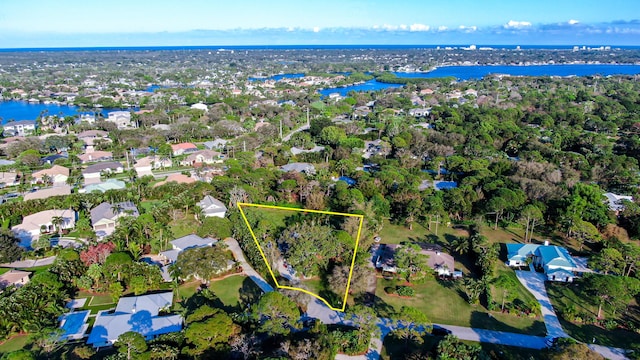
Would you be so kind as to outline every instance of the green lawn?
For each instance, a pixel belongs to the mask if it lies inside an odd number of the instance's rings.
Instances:
[[[536,301],[535,297],[521,284],[513,270],[505,265],[498,260],[494,266],[494,271],[496,278],[501,276],[505,276],[510,278],[513,283],[517,285],[515,294],[510,294],[521,301],[526,304],[527,303]],[[502,302],[502,298],[504,294],[503,290],[499,289],[492,285],[492,296],[494,301],[499,304]]]
[[[11,270],[11,268],[0,268],[0,275],[1,275]]]
[[[589,343],[595,338],[597,344],[625,348],[630,348],[633,346],[640,346],[640,333],[629,331],[622,329],[608,330],[595,325],[570,322],[563,315],[567,308],[571,306],[575,308],[576,312],[585,318],[594,318],[597,314],[598,309],[597,305],[589,301],[577,291],[577,284],[548,283],[547,290],[550,299],[557,313],[563,328],[566,332],[577,340]],[[624,314],[633,319],[637,324],[640,323],[640,308],[634,302]],[[612,313],[603,308],[603,312],[605,319],[610,318],[615,318]]]
[[[193,281],[188,282],[181,284],[178,288],[178,299],[181,300],[185,300],[189,298],[195,294],[197,288],[201,285],[200,281],[195,280]]]
[[[90,300],[89,299],[85,305],[85,306],[90,308],[93,307],[106,305],[110,305],[114,304],[110,294],[101,294],[99,295],[93,295]]]
[[[253,298],[262,292],[249,277],[241,275],[234,275],[218,281],[212,281],[209,285],[209,289],[218,297],[225,307],[230,308],[237,308],[240,304],[255,299]]]
[[[0,344],[0,353],[6,353],[22,349],[31,342],[30,335],[18,335]]]
[[[195,233],[195,229],[200,228],[200,223],[194,219],[192,215],[189,215],[189,217],[185,219],[180,219],[176,221],[172,221],[170,224],[172,233],[174,238],[178,238]]]
[[[398,281],[379,279],[376,292],[376,307],[380,316],[388,317],[392,311],[397,311],[403,306],[412,306],[426,314],[430,321],[437,323],[480,328],[518,333],[522,333],[542,336],[547,332],[543,320],[498,313],[488,313],[486,309],[479,305],[469,305],[461,295],[461,282],[440,282],[434,279],[429,280],[422,284],[413,284],[416,295],[411,298],[403,298],[386,294],[384,288],[398,285]]]

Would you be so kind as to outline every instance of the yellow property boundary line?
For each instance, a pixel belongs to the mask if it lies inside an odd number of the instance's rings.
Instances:
[[[272,278],[277,287],[283,289],[296,290],[310,295],[322,301],[332,310],[344,312],[346,308],[347,300],[353,272],[361,231],[363,224],[364,215],[343,213],[336,212],[293,208],[278,206],[244,203],[237,203],[238,207],[251,235],[254,240]],[[305,289],[294,287],[280,285],[278,282],[274,272],[271,268],[265,254],[264,253],[242,208],[243,206],[250,207],[292,211],[333,215],[352,217],[356,217],[360,219],[356,240],[347,283],[343,300],[343,304],[341,308],[335,308],[325,299],[317,294],[311,292]]]

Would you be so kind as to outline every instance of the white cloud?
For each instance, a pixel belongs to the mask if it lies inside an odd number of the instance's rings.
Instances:
[[[569,25],[574,25],[579,23],[579,21],[578,20],[570,19],[568,22]]]
[[[429,31],[430,27],[429,25],[419,24],[415,23],[417,24],[414,24],[410,25],[409,29],[413,32],[422,31]]]
[[[531,22],[525,21],[517,21],[511,20],[506,24],[502,26],[506,29],[520,29],[530,27],[532,26]]]
[[[439,26],[438,28],[438,32],[439,30],[440,32],[448,30],[448,27],[446,26]]]
[[[468,33],[473,32],[475,32],[477,30],[477,26],[470,26],[460,25],[458,29]]]
[[[408,25],[402,24],[399,26],[400,29],[404,31],[405,29],[406,31],[408,27],[406,26]]]
[[[313,32],[316,33],[318,33],[320,31],[320,27],[317,27],[317,26],[313,28]]]

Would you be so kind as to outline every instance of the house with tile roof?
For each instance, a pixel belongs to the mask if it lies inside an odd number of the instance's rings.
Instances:
[[[32,242],[38,240],[43,233],[51,233],[57,230],[52,221],[55,217],[61,217],[63,222],[59,225],[61,229],[72,229],[75,227],[76,215],[75,211],[71,209],[54,209],[52,210],[47,210],[35,213],[24,217],[21,224],[13,226],[11,230],[20,241],[20,245],[24,247],[29,248]]]
[[[63,185],[58,185],[53,187],[41,189],[34,192],[31,192],[24,195],[23,200],[26,201],[36,199],[44,199],[56,196],[65,196],[71,194],[71,187],[65,184]]]
[[[196,166],[204,164],[211,165],[209,164],[222,163],[223,161],[223,157],[219,152],[211,150],[200,150],[190,154],[183,160],[179,163],[183,166]]]
[[[170,182],[184,183],[187,184],[196,182],[197,181],[190,176],[189,176],[180,173],[176,173],[168,175],[166,179],[155,184],[154,187],[158,187]]]
[[[192,143],[181,143],[179,144],[173,144],[171,145],[173,156],[177,156],[185,154],[189,154],[198,151],[198,149],[196,145]]]
[[[65,184],[70,174],[70,169],[59,165],[55,165],[50,168],[34,172],[32,175],[33,181],[32,179],[32,184],[43,183],[43,178],[45,175],[49,177],[54,185]]]
[[[13,286],[20,287],[28,283],[30,279],[31,272],[24,271],[13,269],[1,275],[0,276],[0,290],[3,290],[9,286]]]

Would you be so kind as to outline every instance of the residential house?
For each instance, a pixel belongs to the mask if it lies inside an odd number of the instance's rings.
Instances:
[[[113,160],[113,153],[108,151],[93,151],[91,152],[87,152],[78,156],[82,163],[98,162],[109,161]]]
[[[619,215],[620,212],[624,210],[625,206],[624,205],[624,201],[633,202],[633,196],[626,196],[608,192],[604,194],[607,203],[611,211],[615,212],[616,215]]]
[[[19,136],[23,137],[31,134],[35,132],[36,128],[36,121],[32,120],[23,120],[19,121],[15,121],[9,122],[3,125],[3,137]]]
[[[55,165],[50,168],[37,171],[32,174],[32,184],[40,184],[44,183],[44,178],[48,177],[51,182],[54,186],[64,185],[69,177],[71,171],[67,168],[59,165]]]
[[[52,154],[54,155],[49,155],[41,158],[42,162],[49,165],[53,165],[56,160],[61,159],[68,159],[68,156],[63,154]]]
[[[291,148],[291,153],[295,155],[297,155],[305,153],[316,153],[321,152],[325,150],[325,147],[317,145],[310,149],[306,149],[294,147]]]
[[[87,166],[82,172],[84,180],[85,185],[100,183],[101,181],[101,175],[104,173],[123,173],[124,169],[122,164],[118,162],[102,162]]]
[[[219,150],[224,149],[226,145],[226,144],[230,141],[218,138],[213,141],[208,141],[202,144],[204,145],[206,149],[211,150]]]
[[[24,195],[23,200],[26,201],[36,199],[45,199],[50,197],[59,196],[65,196],[71,194],[71,186],[64,184],[31,192]]]
[[[106,181],[99,183],[91,184],[86,186],[78,191],[80,193],[86,193],[99,192],[104,193],[109,190],[121,190],[126,188],[126,183],[123,181],[115,179],[107,179]]]
[[[3,290],[10,286],[20,287],[24,285],[30,281],[30,277],[31,273],[26,271],[22,271],[13,269],[1,275],[0,276],[0,290]]]
[[[459,271],[455,271],[455,265],[454,258],[450,255],[442,252],[442,248],[439,245],[422,243],[420,244],[421,249],[420,253],[424,255],[428,256],[428,266],[434,270],[439,276],[451,276],[458,277],[463,274]],[[384,272],[395,273],[398,271],[395,261],[395,254],[402,245],[394,244],[381,244],[378,250],[374,266]]]
[[[431,108],[416,108],[414,109],[410,109],[409,111],[409,115],[417,118],[421,118],[429,116],[431,111]]]
[[[198,149],[196,145],[192,143],[181,143],[179,144],[173,144],[171,145],[173,156],[177,156],[185,154],[189,154],[198,151]]]
[[[47,210],[32,214],[24,217],[21,224],[13,226],[11,229],[12,231],[20,241],[20,245],[24,247],[30,247],[32,242],[39,239],[40,235],[43,233],[51,233],[58,230],[53,223],[55,218],[60,217],[61,219],[60,230],[68,229],[72,229],[75,227],[76,215],[75,211],[71,209],[55,209],[53,210]]]
[[[297,162],[295,163],[291,163],[284,165],[280,167],[281,170],[287,172],[294,172],[303,173],[307,175],[314,175],[315,173],[315,168],[312,164],[308,163],[305,163]]]
[[[124,202],[113,204],[106,202],[101,203],[90,211],[90,215],[93,229],[99,237],[110,235],[114,231],[119,218],[126,216],[131,216],[135,218],[139,217],[139,212],[135,204],[129,201],[130,202]]]
[[[207,164],[222,163],[223,161],[222,156],[219,152],[211,150],[200,150],[190,154],[183,160],[179,163],[183,166],[198,166],[203,164]]]
[[[95,145],[101,142],[112,142],[112,140],[108,138],[108,133],[104,131],[98,130],[87,130],[89,131],[84,131],[76,135],[80,140],[84,142],[85,146],[85,152],[90,152],[94,151]]]
[[[153,175],[152,170],[159,169],[167,168],[172,166],[173,162],[169,158],[152,155],[153,156],[147,156],[136,160],[134,167],[139,178],[140,177],[148,175]]]
[[[208,108],[206,104],[201,103],[197,103],[190,106],[191,109],[201,110],[205,112],[205,114],[208,110]]]
[[[161,315],[160,313],[171,309],[173,298],[173,291],[161,293],[120,298],[115,310],[105,310],[98,313],[91,332],[86,343],[96,348],[105,347],[113,345],[121,334],[131,331],[141,334],[147,341],[163,334],[182,331],[183,321],[182,315]]]
[[[545,243],[545,245],[535,244],[506,244],[507,250],[507,266],[526,266],[530,263],[535,267],[543,270],[547,277],[547,281],[554,281],[571,282],[575,277],[575,273],[579,271],[585,271],[577,266],[574,260],[565,248],[556,246],[551,246]]]
[[[0,188],[3,188],[7,186],[14,186],[19,184],[18,178],[16,172],[7,172],[4,171],[0,172]]]
[[[224,218],[227,210],[226,206],[223,203],[209,195],[207,195],[197,204],[202,210],[205,217],[215,217]]]
[[[167,178],[163,181],[161,181],[155,184],[154,187],[158,187],[170,182],[184,183],[187,184],[196,182],[196,180],[189,176],[178,173],[174,173],[167,176]]]
[[[105,120],[109,122],[115,123],[119,129],[136,128],[136,124],[132,121],[131,117],[131,113],[128,111],[115,111],[107,113],[108,117]]]
[[[192,248],[196,248],[208,246],[211,246],[218,241],[218,240],[207,237],[206,239],[194,234],[190,234],[182,237],[171,241],[172,249],[165,251],[161,252],[160,256],[164,258],[167,263],[172,263],[176,261],[179,253],[185,250]]]

